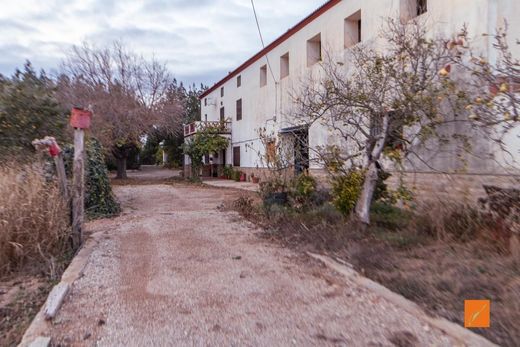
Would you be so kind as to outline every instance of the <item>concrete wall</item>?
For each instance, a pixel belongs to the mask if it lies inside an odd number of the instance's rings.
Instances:
[[[307,41],[320,33],[324,50],[344,59],[348,56],[348,51],[345,47],[345,20],[357,12],[361,11],[363,41],[376,39],[383,25],[383,17],[401,17],[407,0],[344,0],[332,8],[240,73],[242,86],[237,87],[237,75],[223,85],[224,93],[222,98],[220,87],[207,96],[207,104],[202,100],[202,119],[215,120],[220,119],[220,107],[225,107],[225,116],[232,121],[232,143],[226,157],[228,165],[232,163],[232,146],[241,146],[241,169],[251,169],[263,167],[257,153],[263,153],[263,147],[258,138],[258,129],[266,128],[269,133],[277,134],[281,129],[294,125],[295,121],[291,116],[291,92],[310,76],[319,76],[321,72],[320,65],[307,66]],[[451,35],[458,32],[465,23],[481,54],[488,55],[491,51],[492,41],[481,34],[492,32],[507,19],[511,38],[520,38],[520,24],[517,18],[520,13],[520,0],[428,0],[428,13],[421,17],[430,26],[432,35]],[[309,143],[312,148],[333,143],[337,141],[326,129],[319,125],[313,125],[309,132]],[[493,174],[497,166],[480,163],[471,166],[472,174]],[[506,140],[516,159],[520,157],[518,152],[520,129]],[[280,58],[289,52],[289,76],[280,80]],[[269,63],[271,69],[267,68],[267,85],[260,87],[260,69]],[[236,103],[237,99],[242,99],[242,120],[236,121]],[[440,158],[447,163],[457,165],[451,158]],[[511,157],[496,159],[511,164]],[[320,169],[320,164],[313,163],[311,169]],[[520,49],[515,46],[515,52],[520,53]],[[518,163],[512,165],[519,169]]]

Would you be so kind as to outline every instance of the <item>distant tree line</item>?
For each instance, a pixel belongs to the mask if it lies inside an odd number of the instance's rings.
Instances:
[[[105,150],[107,162],[116,164],[118,178],[125,178],[128,159],[133,167],[137,167],[140,163],[155,164],[160,153],[165,150],[171,162],[182,165],[182,151],[180,147],[183,142],[182,124],[200,119],[200,107],[198,97],[206,88],[202,85],[185,87],[183,83],[176,80],[164,64],[154,58],[148,59],[128,50],[118,41],[109,46],[98,48],[87,43],[72,48],[60,66],[58,74],[52,78],[44,71],[36,72],[28,60],[22,70],[18,70],[10,77],[0,75],[0,156],[25,155],[33,151],[31,141],[48,135],[56,137],[61,143],[71,142],[71,132],[67,124],[71,107],[90,107],[94,113],[89,135],[99,140]]]

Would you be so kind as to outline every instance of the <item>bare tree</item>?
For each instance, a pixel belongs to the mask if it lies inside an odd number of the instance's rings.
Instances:
[[[120,42],[115,42],[111,47],[97,48],[87,43],[72,48],[62,65],[62,73],[58,80],[59,94],[64,105],[91,106],[95,115],[93,121],[92,132],[111,152],[117,161],[117,178],[126,178],[126,161],[131,149],[138,144],[142,136],[154,127],[160,127],[172,132],[180,132],[181,125],[182,105],[167,97],[168,88],[174,80],[165,65],[153,58],[148,60],[127,50]]]
[[[415,20],[404,25],[398,20],[388,19],[380,41],[363,43],[352,48],[346,63],[342,63],[329,54],[323,63],[323,76],[316,80],[306,81],[303,88],[295,93],[294,98],[297,105],[296,117],[298,121],[310,124],[319,123],[331,131],[333,137],[341,139],[334,144],[317,150],[317,158],[332,173],[344,172],[354,167],[359,168],[365,176],[361,194],[355,208],[355,215],[363,223],[370,224],[370,209],[383,158],[391,160],[397,167],[403,165],[404,161],[418,161],[429,167],[430,163],[423,155],[431,150],[439,151],[456,149],[469,151],[472,123],[467,110],[471,94],[460,81],[463,76],[456,71],[453,63],[460,60],[465,51],[449,44],[453,39],[436,38],[429,35],[424,25]],[[463,40],[462,35],[454,40]]]
[[[460,49],[465,49],[470,57],[469,60],[463,56],[457,56],[454,63],[472,77],[468,80],[475,95],[466,108],[471,112],[470,117],[475,124],[482,128],[488,129],[488,136],[502,151],[506,152],[510,150],[504,141],[504,136],[508,134],[520,124],[520,60],[514,56],[511,50],[507,23],[503,27],[498,28],[495,34],[489,35],[493,42],[495,59],[490,59],[481,55],[475,55],[470,49],[471,43],[466,32],[462,32],[463,41],[449,43],[453,46],[460,46]],[[520,45],[520,41],[516,40],[516,45]]]

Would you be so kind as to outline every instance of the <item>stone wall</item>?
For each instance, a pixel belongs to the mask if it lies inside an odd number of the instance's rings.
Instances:
[[[417,200],[426,200],[439,198],[444,199],[448,198],[465,201],[469,203],[477,203],[478,199],[486,196],[483,186],[488,185],[504,188],[518,188],[520,185],[520,175],[516,176],[512,175],[491,175],[469,174],[452,174],[430,173],[405,173],[402,177],[405,186],[413,192]],[[393,175],[388,181],[389,187],[394,188],[398,186],[400,179],[399,173],[393,173]]]

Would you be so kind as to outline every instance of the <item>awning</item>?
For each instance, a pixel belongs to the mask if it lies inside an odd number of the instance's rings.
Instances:
[[[309,125],[302,125],[298,126],[295,126],[281,129],[279,133],[282,134],[290,134],[295,133],[308,131],[309,127]]]

